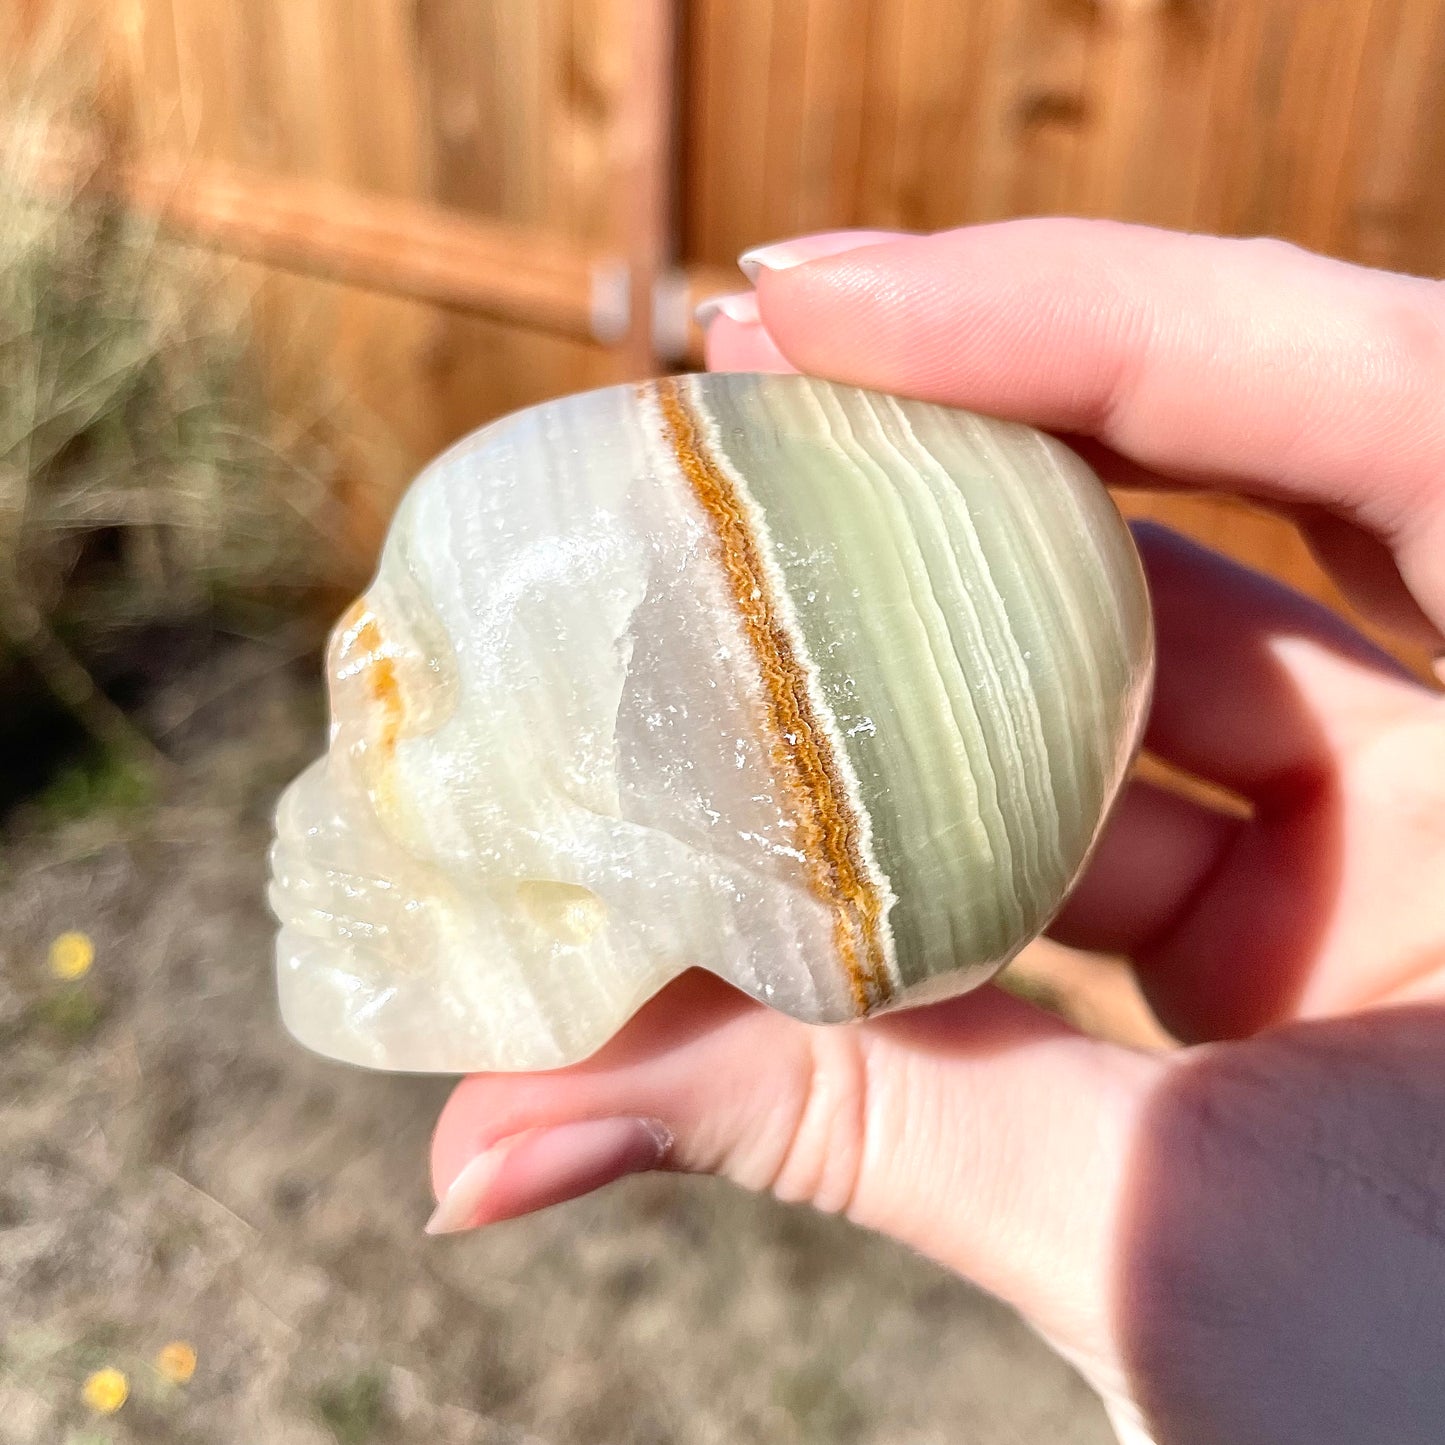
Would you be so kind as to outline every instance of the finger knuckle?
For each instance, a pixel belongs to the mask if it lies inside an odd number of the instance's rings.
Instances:
[[[1403,374],[1420,384],[1429,384],[1436,398],[1445,379],[1445,283],[1411,278],[1385,303],[1381,317],[1382,330]]]
[[[1357,789],[1376,809],[1393,820],[1400,839],[1410,841],[1412,857],[1438,860],[1445,852],[1445,700],[1430,696],[1415,707],[1409,719],[1385,731],[1353,761]]]
[[[1445,421],[1439,401],[1445,390],[1445,290],[1437,289],[1439,283],[1415,282],[1382,302],[1374,318],[1378,339],[1377,363],[1380,385],[1396,399],[1401,416],[1403,437],[1424,449],[1429,458],[1445,460]],[[1438,472],[1431,465],[1418,468],[1427,495],[1433,496],[1439,492]],[[1415,504],[1427,498],[1412,498]]]
[[[806,1202],[827,1212],[847,1212],[857,1190],[864,1152],[868,1094],[866,1061],[856,1031],[848,1028],[808,1029],[805,1059],[806,1076],[801,1088],[795,1117],[771,1183],[771,1193],[785,1202]]]

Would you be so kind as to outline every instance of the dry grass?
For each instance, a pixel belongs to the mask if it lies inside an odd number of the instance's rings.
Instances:
[[[428,1238],[427,1139],[448,1080],[365,1073],[308,1054],[285,1035],[275,1012],[271,922],[261,896],[275,790],[322,745],[325,717],[311,667],[273,668],[267,650],[246,644],[156,694],[143,720],[157,732],[189,717],[169,738],[177,773],[141,814],[79,817],[0,847],[0,1363],[0,1445],[880,1445],[1105,1445],[1111,1435],[1091,1394],[1008,1312],[902,1248],[846,1224],[704,1180],[652,1175],[471,1237]],[[131,1395],[117,1415],[99,1417],[84,1403],[84,1381],[104,1368],[124,1372]],[[94,941],[93,965],[79,978],[58,977],[50,957],[56,935],[74,930]],[[176,1338],[190,1342],[200,1361],[190,1382],[172,1387],[154,1369],[157,1351]],[[246,706],[206,705],[240,677]]]
[[[120,205],[104,184],[121,142],[100,123],[91,77],[75,69],[73,45],[4,46],[10,55],[25,54],[0,81],[0,653],[30,668],[107,748],[147,752],[134,727],[95,685],[89,660],[120,631],[239,612],[265,626],[307,589],[328,580],[335,549],[326,545],[334,496],[325,451],[311,428],[272,408],[251,332],[247,300],[228,287],[220,263],[174,245]],[[90,165],[56,167],[56,155],[74,152],[81,136]]]

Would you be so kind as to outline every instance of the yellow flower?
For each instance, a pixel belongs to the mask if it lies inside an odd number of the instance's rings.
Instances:
[[[49,950],[49,966],[52,973],[61,979],[72,980],[82,977],[89,971],[94,960],[95,950],[93,942],[89,936],[81,932],[65,932],[54,939]]]
[[[97,1413],[108,1415],[113,1414],[121,1408],[128,1398],[129,1388],[126,1376],[116,1368],[106,1367],[92,1374],[85,1381],[82,1392],[85,1403]]]
[[[184,1384],[192,1378],[197,1364],[196,1350],[186,1341],[173,1341],[163,1346],[156,1356],[155,1367],[164,1378],[175,1384]]]

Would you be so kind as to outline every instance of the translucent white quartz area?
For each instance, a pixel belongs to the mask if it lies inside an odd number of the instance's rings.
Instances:
[[[757,679],[707,528],[652,415],[623,387],[523,412],[470,437],[431,466],[405,497],[367,601],[376,635],[359,648],[343,623],[332,646],[333,746],[286,794],[279,809],[271,901],[282,923],[278,953],[283,1018],[301,1041],[325,1054],[376,1068],[441,1071],[553,1067],[592,1052],[668,979],[700,962],[785,1011],[828,1021],[854,1012],[833,952],[831,915],[810,890],[757,715]],[[395,673],[396,740],[387,745],[388,710],[375,697],[378,665]]]

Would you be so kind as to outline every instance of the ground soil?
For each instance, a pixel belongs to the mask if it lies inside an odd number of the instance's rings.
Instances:
[[[270,808],[280,784],[320,745],[323,709],[309,669],[254,648],[228,652],[158,695],[147,719],[179,759],[178,775],[150,806],[63,821],[36,812],[13,823],[0,863],[0,1435],[3,1445],[206,1442],[210,1445],[556,1445],[867,1442],[891,1445],[1102,1445],[1111,1438],[1091,1395],[1009,1312],[901,1248],[844,1224],[705,1180],[650,1176],[477,1236],[428,1240],[427,1134],[449,1081],[367,1074],[308,1055],[283,1033],[274,1009],[263,885]],[[57,981],[45,966],[49,941],[66,929],[88,932],[97,947],[92,972],[77,984]],[[126,1372],[131,1397],[115,1416],[98,1417],[80,1399],[85,1376],[106,1365]],[[192,1343],[200,1363],[188,1385],[169,1385],[152,1367],[157,1349],[175,1338]]]

